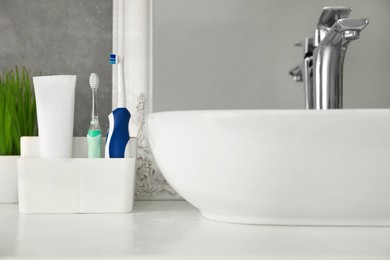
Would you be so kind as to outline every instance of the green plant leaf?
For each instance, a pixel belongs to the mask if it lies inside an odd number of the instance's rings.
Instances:
[[[32,136],[37,135],[37,128],[36,105],[34,93],[31,84],[31,79],[28,72],[25,68],[21,68],[15,67],[14,69],[4,70],[2,75],[0,75],[0,155],[16,155],[20,154],[20,136]]]

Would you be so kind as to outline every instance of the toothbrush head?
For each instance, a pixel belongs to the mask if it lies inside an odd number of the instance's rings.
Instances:
[[[114,65],[119,63],[118,56],[118,55],[114,53],[110,53],[109,62],[111,65]]]
[[[99,85],[99,77],[97,73],[91,73],[90,77],[89,78],[89,83],[92,89],[97,89]]]

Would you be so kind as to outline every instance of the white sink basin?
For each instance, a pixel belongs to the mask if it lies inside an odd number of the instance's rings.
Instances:
[[[351,225],[390,226],[390,109],[372,110],[339,110],[317,111],[295,110],[236,110],[165,112],[150,114],[147,119],[146,125],[153,154],[157,163],[168,182],[189,202],[199,209],[204,217],[219,221],[252,224],[299,225]]]

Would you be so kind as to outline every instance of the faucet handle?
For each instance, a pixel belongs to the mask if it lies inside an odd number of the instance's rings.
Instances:
[[[352,7],[336,6],[327,6],[329,7],[324,7],[318,22],[318,25],[325,26],[329,28],[332,27],[335,22],[340,19],[348,17],[352,10]]]
[[[315,33],[315,39],[314,46],[318,46],[319,44],[323,39],[326,35],[327,33],[332,27],[339,19],[347,18],[351,12],[352,11],[352,7],[337,6],[327,6],[329,7],[324,7],[319,19]]]
[[[361,31],[368,25],[369,21],[369,19],[367,18],[345,18],[343,19],[339,19],[337,22],[337,30],[340,32],[348,31],[349,30],[356,30]]]

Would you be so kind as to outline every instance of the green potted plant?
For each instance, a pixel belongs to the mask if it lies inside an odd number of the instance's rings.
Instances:
[[[16,161],[20,154],[20,136],[32,136],[37,135],[37,123],[35,99],[31,84],[31,79],[28,72],[25,68],[20,68],[16,67],[13,69],[4,70],[0,77],[0,203],[13,203],[18,201],[17,192],[17,176]]]

